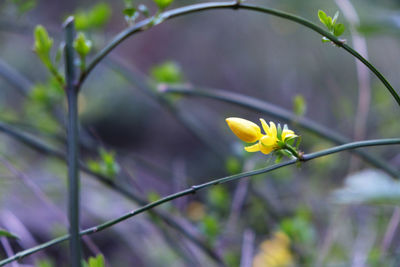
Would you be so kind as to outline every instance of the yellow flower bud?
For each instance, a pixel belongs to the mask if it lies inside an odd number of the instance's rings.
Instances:
[[[228,125],[232,131],[237,137],[243,141],[250,143],[258,141],[261,137],[262,136],[260,127],[254,123],[250,121],[241,118],[231,117],[232,118],[227,118],[226,121]]]

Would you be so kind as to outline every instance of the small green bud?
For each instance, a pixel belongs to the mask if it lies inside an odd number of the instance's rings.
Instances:
[[[81,58],[85,58],[86,56],[90,51],[92,47],[92,42],[85,37],[84,33],[80,32],[75,39],[73,44],[74,48]]]
[[[44,64],[48,66],[50,64],[50,53],[53,43],[53,39],[49,37],[49,36],[46,30],[42,25],[37,25],[34,31],[34,40],[35,38],[34,45],[34,50],[38,55]]]
[[[173,1],[174,0],[154,0],[154,1],[157,5],[159,9],[160,10],[162,11],[163,10],[169,6]]]

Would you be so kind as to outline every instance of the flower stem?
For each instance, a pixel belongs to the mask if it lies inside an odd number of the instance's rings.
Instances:
[[[298,152],[294,147],[290,145],[285,143],[283,147],[282,148],[287,150],[296,158],[300,161],[304,160],[303,159],[302,153]]]

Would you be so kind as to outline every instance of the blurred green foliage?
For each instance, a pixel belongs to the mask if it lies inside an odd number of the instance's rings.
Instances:
[[[83,267],[105,267],[105,263],[104,256],[101,254],[99,254],[95,257],[90,257],[88,260],[88,262],[83,262]]]
[[[207,215],[205,216],[204,216],[201,222],[201,228],[206,237],[208,242],[211,244],[213,244],[218,236],[218,235],[220,232],[221,228],[217,218],[215,216],[211,215]]]
[[[235,157],[231,156],[228,156],[225,162],[225,167],[228,173],[231,174],[235,174],[241,172],[242,168],[242,164],[241,164],[240,160]]]
[[[35,264],[35,267],[53,267],[55,266],[53,262],[51,260],[47,259],[42,259],[38,260]]]
[[[91,8],[87,10],[79,10],[74,14],[75,20],[75,26],[77,30],[89,30],[102,28],[109,20],[111,16],[111,10],[110,6],[106,3],[98,3]]]
[[[60,105],[64,99],[64,90],[56,80],[55,78],[51,78],[45,83],[39,83],[35,84],[29,94],[30,99],[26,101],[32,101],[36,104],[45,107],[50,108],[54,106]]]
[[[18,12],[21,14],[25,13],[31,10],[36,7],[37,3],[37,0],[8,0],[10,1],[16,5],[18,9]]]
[[[303,96],[301,95],[296,95],[293,99],[293,112],[298,116],[303,116],[305,113],[307,109],[307,105],[305,100]]]
[[[111,179],[115,179],[120,170],[120,167],[115,158],[115,152],[111,151],[108,151],[103,148],[100,148],[99,153],[100,159],[96,161],[94,160],[88,160],[87,164],[90,170],[96,173],[98,173],[110,178]]]
[[[211,207],[215,208],[218,211],[222,214],[227,214],[225,213],[229,211],[231,200],[230,193],[224,185],[219,185],[212,187],[207,193],[207,199]]]
[[[174,0],[153,0],[161,11],[167,8]]]
[[[183,82],[183,75],[180,66],[176,63],[172,61],[166,61],[166,62],[156,65],[153,66],[150,71],[150,75],[152,79],[159,83],[175,84]]]

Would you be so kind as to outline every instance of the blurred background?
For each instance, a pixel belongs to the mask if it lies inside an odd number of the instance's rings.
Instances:
[[[82,159],[88,170],[81,173],[81,227],[85,229],[121,215],[158,198],[213,179],[274,164],[277,158],[259,153],[245,153],[242,144],[224,123],[226,117],[242,117],[258,123],[259,118],[285,123],[302,137],[301,150],[307,154],[333,146],[335,142],[305,129],[300,120],[306,118],[349,140],[399,137],[400,129],[398,107],[382,83],[345,51],[329,43],[322,43],[320,34],[289,21],[250,10],[209,10],[172,19],[127,39],[94,69],[83,86],[79,101]],[[347,152],[343,152],[254,177],[214,187],[160,206],[155,212],[139,215],[102,232],[84,238],[83,247],[85,259],[102,253],[108,266],[398,266],[400,261],[399,220],[400,185],[384,172]],[[64,38],[62,24],[67,16],[75,14],[77,30],[84,32],[94,45],[88,61],[118,33],[133,23],[122,14],[126,7],[146,5],[151,16],[158,11],[153,1],[85,1],[5,0],[0,3],[0,205],[0,227],[16,235],[19,239],[1,238],[0,254],[2,259],[67,232],[66,206],[67,178],[65,162],[54,156],[52,150],[65,151],[65,101],[63,91],[33,51],[33,30],[36,25],[42,24],[54,40],[52,55],[55,62],[60,56]],[[347,0],[317,1],[247,1],[295,14],[322,26],[317,15],[319,8],[331,16],[340,11],[338,21],[345,24],[346,30],[341,38],[370,60],[385,76],[395,88],[400,88],[400,2],[396,0],[375,1]],[[167,87],[238,94],[279,107],[291,113],[294,119],[288,120],[212,98],[168,93]],[[64,242],[28,257],[11,266],[68,266],[68,244]],[[400,150],[395,145],[362,149],[399,172]],[[14,137],[16,132],[47,146],[50,150],[27,145]],[[170,9],[207,1],[183,1],[175,0]],[[63,74],[63,57],[55,64]]]

